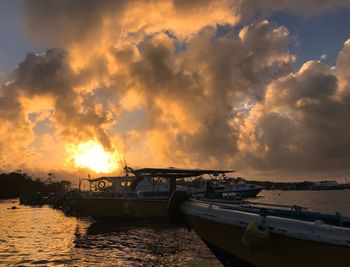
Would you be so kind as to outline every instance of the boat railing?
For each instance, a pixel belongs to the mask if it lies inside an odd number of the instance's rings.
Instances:
[[[272,207],[286,208],[297,211],[306,210],[309,208],[297,205],[287,205],[279,204],[267,203],[259,202],[247,201],[243,201],[239,204],[244,205],[248,205],[250,208],[253,205],[267,206]]]
[[[224,209],[241,211],[257,213],[261,213],[263,210],[268,215],[270,215],[288,218],[296,218],[308,221],[312,221],[321,220],[329,224],[347,227],[350,227],[350,218],[342,215],[338,211],[334,214],[326,214],[317,212],[309,211],[308,212],[307,208],[294,205],[288,205],[274,204],[255,202],[242,201],[235,203],[223,203],[216,200],[207,199],[203,200],[199,199],[191,199],[191,200],[199,203],[206,204],[210,207],[215,207],[220,209]],[[277,209],[282,208],[284,209]]]
[[[297,211],[307,210],[309,208],[297,205],[287,205],[279,204],[267,203],[259,202],[247,201],[237,200],[237,202],[234,202],[230,201],[230,203],[218,201],[217,199],[204,199],[206,200],[201,199],[193,198],[193,200],[198,202],[205,203],[209,202],[217,204],[218,206],[227,207],[232,207],[233,203],[234,205],[238,205],[252,207],[255,205],[266,206],[272,207],[287,208],[292,210]]]

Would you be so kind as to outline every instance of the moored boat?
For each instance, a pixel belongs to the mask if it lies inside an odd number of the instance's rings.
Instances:
[[[223,198],[230,198],[230,196],[240,197],[244,198],[253,197],[257,196],[264,188],[264,186],[257,185],[245,182],[243,179],[239,178],[231,178],[225,177],[225,179],[218,181],[212,181],[211,184],[215,193]]]
[[[169,202],[169,215],[172,222],[176,224],[182,223],[194,230],[210,249],[225,266],[344,266],[348,260],[350,249],[350,219],[337,214],[333,216],[323,214],[308,212],[308,216],[303,216],[303,211],[299,209],[300,214],[298,218],[281,213],[276,211],[271,215],[274,208],[269,208],[270,214],[266,208],[246,207],[242,208],[238,205],[218,203],[191,199],[183,192],[174,192]],[[327,223],[321,219],[328,218]]]
[[[81,179],[79,189],[73,197],[68,197],[68,208],[78,214],[84,216],[89,216],[99,218],[115,217],[122,218],[145,218],[164,217],[167,213],[167,203],[169,196],[169,185],[161,181],[156,181],[149,177],[138,177],[133,175],[106,177],[101,177],[93,179]],[[82,191],[81,186],[84,181],[88,183],[89,191]]]
[[[85,216],[89,216],[97,218],[106,218],[110,217],[119,218],[152,218],[165,217],[167,213],[167,200],[157,199],[150,199],[124,198],[120,198],[104,196],[82,196],[78,201],[76,211],[81,215]]]
[[[82,179],[79,184],[79,189],[67,193],[63,198],[61,205],[76,213],[84,216],[101,217],[136,218],[158,218],[167,216],[167,206],[170,194],[176,189],[191,191],[196,190],[185,186],[176,185],[176,179],[192,177],[196,177],[201,175],[214,173],[223,173],[229,171],[201,170],[195,170],[168,168],[167,169],[159,168],[147,168],[134,170],[127,167],[127,175],[112,177],[101,177],[93,179]],[[82,191],[82,184],[88,182],[88,191]]]

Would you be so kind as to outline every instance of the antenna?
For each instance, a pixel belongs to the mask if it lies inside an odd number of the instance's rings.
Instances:
[[[123,137],[124,154],[123,156],[124,162],[124,167],[127,167],[126,158],[127,153],[126,152],[127,148],[126,150],[126,136],[124,132]]]
[[[127,152],[126,145],[126,136],[124,132],[123,137],[123,153],[119,153],[119,150],[118,153],[118,160],[121,167],[122,165],[122,169],[123,168],[126,175],[127,177],[129,173],[129,167],[127,165],[127,161],[126,156]],[[124,155],[121,155],[122,154]]]

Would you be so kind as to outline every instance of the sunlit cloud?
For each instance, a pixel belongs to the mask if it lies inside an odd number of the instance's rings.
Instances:
[[[53,44],[57,47],[40,54],[29,53],[11,75],[11,82],[3,83],[0,90],[0,169],[16,169],[18,165],[43,170],[54,168],[66,171],[87,170],[98,173],[111,173],[120,170],[120,151],[124,151],[123,136],[126,136],[128,165],[232,168],[244,171],[275,172],[281,174],[293,172],[312,173],[322,168],[328,172],[349,169],[350,149],[347,139],[350,129],[344,119],[349,113],[349,84],[350,40],[339,53],[336,66],[327,66],[324,55],[317,61],[306,62],[298,71],[295,66],[296,58],[289,50],[290,34],[287,28],[270,22],[266,18],[274,11],[287,10],[306,17],[347,5],[349,1],[256,1],[252,0],[196,1],[169,0],[151,1],[41,1],[24,1],[25,32],[36,42]],[[222,28],[231,29],[223,33]]]

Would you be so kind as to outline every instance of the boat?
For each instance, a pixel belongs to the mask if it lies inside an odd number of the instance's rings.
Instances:
[[[227,199],[228,198],[234,197],[234,198],[238,197],[245,198],[252,197],[256,197],[264,188],[264,186],[257,185],[249,183],[248,183],[241,178],[233,178],[225,177],[224,179],[220,180],[212,180],[209,185],[214,189],[215,195],[221,198]]]
[[[350,218],[342,216],[338,213],[334,215],[317,213],[308,211],[301,207],[291,206],[289,211],[285,206],[274,207],[259,203],[248,205],[228,204],[194,199],[185,192],[175,191],[170,198],[168,207],[169,211],[169,218],[172,223],[178,225],[184,225],[189,229],[193,229],[224,266],[342,266],[346,265],[350,251]]]
[[[127,176],[105,177],[101,177],[93,179],[85,179],[80,182],[87,181],[91,189],[85,193],[80,189],[77,199],[75,200],[73,210],[83,216],[90,216],[98,218],[107,217],[132,218],[147,218],[164,217],[167,211],[167,202],[169,194],[169,186],[165,183],[161,181],[157,181],[149,177],[138,177],[129,175]]]
[[[176,179],[201,176],[205,174],[222,173],[228,171],[204,170],[197,169],[155,168],[132,169],[126,166],[126,172],[124,176],[105,177],[101,177],[93,179],[87,178],[79,180],[79,189],[69,191],[63,196],[58,205],[71,212],[84,216],[89,216],[99,218],[113,217],[124,218],[152,218],[167,217],[167,206],[170,195],[175,189],[185,190],[189,192],[195,192],[191,188],[184,186],[176,185]],[[88,191],[82,190],[84,183],[88,183]]]
[[[27,194],[29,195],[21,194],[19,196],[19,201],[20,205],[39,206],[45,205],[48,204],[52,204],[55,200],[55,195],[54,193],[44,194],[40,192],[38,192],[34,194]]]

